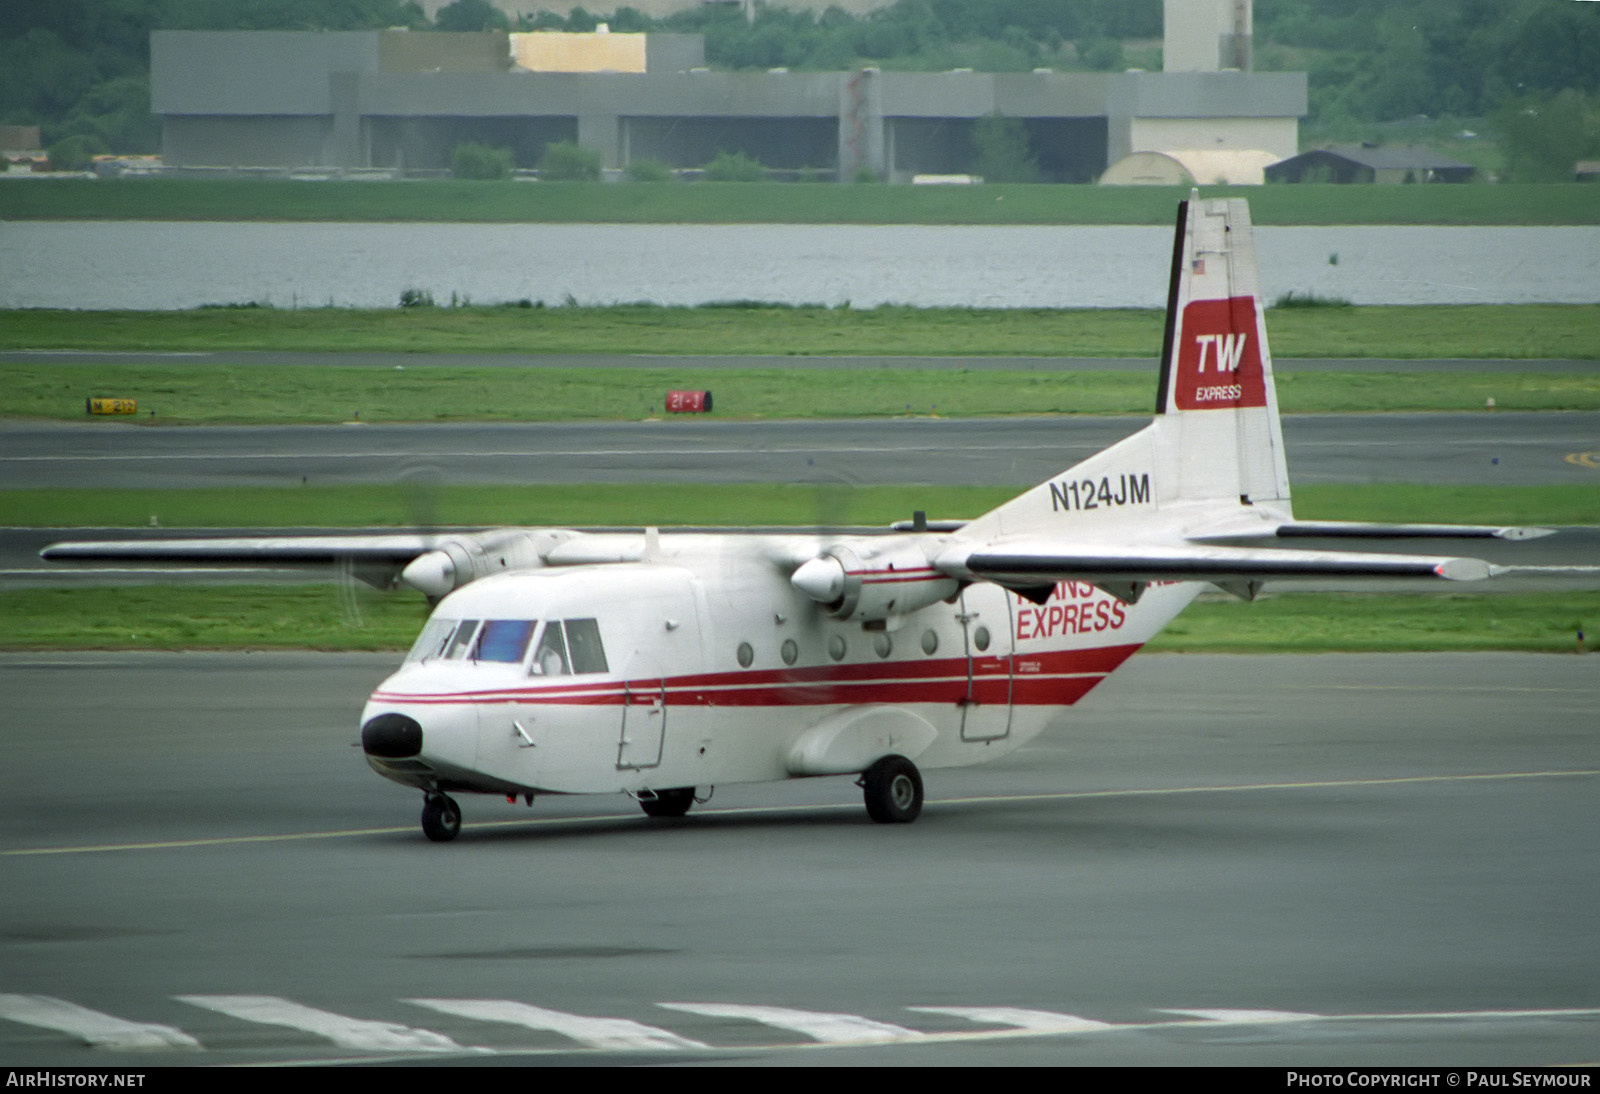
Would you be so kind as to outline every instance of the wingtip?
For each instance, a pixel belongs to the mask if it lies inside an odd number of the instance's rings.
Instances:
[[[1434,567],[1434,571],[1439,577],[1455,581],[1475,581],[1484,580],[1494,575],[1498,568],[1484,561],[1473,558],[1450,558],[1442,561]]]

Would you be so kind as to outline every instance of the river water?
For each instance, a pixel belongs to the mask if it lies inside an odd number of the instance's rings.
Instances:
[[[881,305],[1004,307],[1158,307],[1164,305],[1172,231],[1155,227],[454,224],[131,222],[0,222],[0,308],[163,309],[251,303],[281,307],[395,307],[407,289],[430,293],[436,302],[647,303],[678,305],[747,301],[865,307]],[[1260,227],[1256,231],[1264,298],[1310,293],[1365,304],[1600,302],[1600,227]]]

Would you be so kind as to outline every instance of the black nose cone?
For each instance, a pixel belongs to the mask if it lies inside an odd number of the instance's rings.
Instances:
[[[413,757],[420,753],[422,745],[422,727],[413,719],[402,714],[389,713],[375,716],[361,728],[361,742],[365,753],[372,756],[391,759]]]

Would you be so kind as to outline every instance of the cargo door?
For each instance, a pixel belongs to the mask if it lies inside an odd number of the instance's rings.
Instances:
[[[1006,594],[981,596],[970,588],[962,591],[957,618],[961,625],[967,665],[967,685],[962,707],[961,739],[967,741],[997,740],[1007,737],[1010,731],[1013,664],[1011,598]]]

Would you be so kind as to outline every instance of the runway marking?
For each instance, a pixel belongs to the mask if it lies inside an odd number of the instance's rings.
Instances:
[[[988,1030],[931,1032],[907,1031],[911,1036],[889,1039],[812,1041],[734,1046],[709,1046],[704,1050],[713,1053],[733,1052],[740,1055],[797,1051],[821,1052],[832,1048],[866,1044],[893,1045],[975,1044],[1097,1034],[1159,1034],[1168,1030],[1193,1031],[1217,1027],[1290,1025],[1303,1022],[1338,1023],[1433,1021],[1477,1021],[1590,1018],[1600,1015],[1600,1008],[1322,1014],[1265,1010],[1161,1011],[1172,1014],[1198,1013],[1231,1016],[1054,1027],[1016,1027]],[[503,1048],[490,1050],[495,1056],[518,1057],[573,1056],[572,1050]],[[1050,1014],[1013,1008],[910,1008],[906,1009],[991,1010],[1016,1013]],[[379,1062],[412,1058],[403,1056],[379,1057],[345,1062]],[[289,1064],[317,1064],[317,1059],[283,1062]],[[742,1009],[780,1011],[786,1008],[750,1008]],[[585,1055],[598,1050],[579,1050]]]
[[[1164,1009],[1163,1012],[1215,1022],[1249,1024],[1264,1024],[1313,1020],[1325,1017],[1317,1013],[1270,1010],[1216,1009],[1185,1010],[1181,1009]]]
[[[967,1019],[976,1023],[998,1025],[1040,1032],[1083,1032],[1115,1028],[1111,1023],[1060,1013],[1032,1009],[1007,1007],[917,1006],[906,1009],[916,1012],[948,1015]]]
[[[1564,462],[1591,469],[1600,470],[1600,451],[1587,451],[1567,454],[1564,458]]]
[[[661,1007],[701,1015],[755,1021],[766,1025],[798,1032],[819,1042],[838,1044],[922,1039],[929,1035],[911,1029],[850,1014],[819,1012],[781,1007],[707,1003],[658,1003]]]
[[[49,996],[17,994],[0,994],[0,1017],[15,1022],[71,1034],[92,1047],[114,1049],[202,1048],[198,1040],[174,1027],[159,1024],[134,1022]]]
[[[709,1016],[749,1020],[802,1034],[811,1040],[735,1046],[708,1045],[629,1019],[591,1017],[551,1010],[509,1000],[407,999],[402,1001],[472,1020],[504,1023],[569,1035],[585,1047],[578,1049],[518,1047],[465,1047],[443,1035],[402,1025],[351,1018],[273,996],[241,995],[174,996],[181,1001],[249,1022],[281,1026],[321,1036],[341,1047],[368,1053],[367,1061],[416,1059],[417,1053],[541,1057],[587,1055],[620,1051],[774,1052],[870,1044],[974,1044],[1057,1036],[1164,1032],[1234,1026],[1285,1026],[1304,1023],[1472,1022],[1582,1019],[1600,1017],[1600,1008],[1557,1008],[1326,1014],[1268,1009],[1222,1008],[1156,1010],[1158,1014],[1180,1016],[1143,1022],[1105,1022],[1057,1012],[1009,1006],[956,1006],[906,1007],[913,1012],[950,1015],[1004,1028],[925,1032],[859,1016],[772,1006],[664,1002],[658,1006]],[[131,1022],[46,996],[0,994],[0,1017],[72,1034],[92,1047],[114,1049],[203,1048],[198,1040],[170,1026]],[[273,1062],[284,1065],[327,1062],[323,1057]]]
[[[282,1026],[323,1037],[342,1047],[363,1051],[404,1052],[469,1052],[487,1051],[460,1045],[449,1037],[430,1031],[391,1023],[354,1018],[300,1004],[281,997],[261,995],[190,995],[173,997],[180,1001],[249,1022]]]
[[[1316,780],[1267,783],[1159,788],[1135,788],[928,799],[927,806],[1015,803],[1249,792],[1297,789],[1330,789],[1417,784],[1600,776],[1600,768],[1525,772],[1408,776],[1343,780]],[[0,850],[0,857],[19,857],[192,848],[197,847],[287,842],[415,833],[414,824],[381,827],[248,836],[194,838],[144,842]],[[466,831],[478,832],[636,821],[643,827],[647,823],[638,813],[621,813],[480,822],[463,826]],[[698,810],[694,816],[709,817],[770,816],[861,810],[859,802],[737,807]]]
[[[1300,687],[1291,690],[1335,690],[1424,692],[1446,690],[1453,694],[1469,692],[1492,694],[1511,692],[1549,694],[1593,694],[1594,688],[1514,687],[1480,687],[1445,685],[1423,687],[1415,685],[1335,684],[1320,684]]]
[[[556,1032],[592,1048],[610,1050],[658,1050],[705,1049],[711,1046],[683,1037],[664,1029],[625,1019],[588,1016],[547,1009],[509,1000],[412,998],[402,1001],[451,1015],[475,1020],[506,1023],[530,1029]]]

